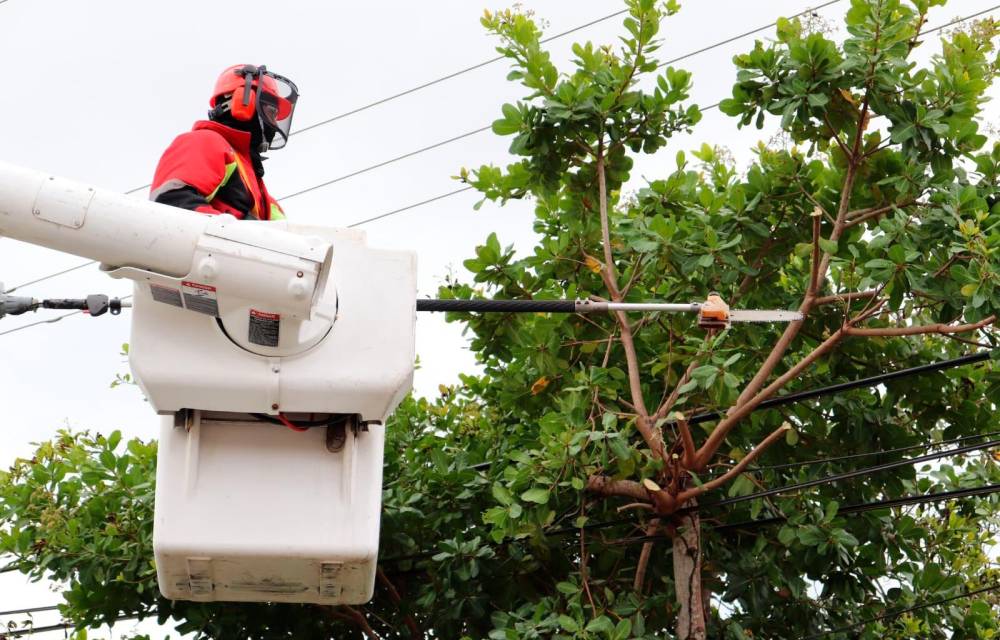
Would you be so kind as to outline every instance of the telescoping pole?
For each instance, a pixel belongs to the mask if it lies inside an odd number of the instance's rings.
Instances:
[[[456,299],[418,299],[416,310],[420,312],[462,312],[551,313],[590,313],[619,311],[638,312],[698,313],[701,308],[701,303],[625,303],[584,300],[501,300],[479,299],[460,300]]]

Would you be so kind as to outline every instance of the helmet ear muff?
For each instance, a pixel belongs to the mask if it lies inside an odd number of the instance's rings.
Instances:
[[[235,119],[243,122],[250,121],[254,116],[256,112],[256,89],[251,89],[249,93],[249,100],[235,92],[230,100],[230,112]]]

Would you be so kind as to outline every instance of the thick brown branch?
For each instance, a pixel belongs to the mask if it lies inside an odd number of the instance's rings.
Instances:
[[[390,599],[403,614],[405,624],[409,630],[411,637],[417,640],[424,637],[422,633],[411,615],[402,611],[402,598],[395,586],[389,579],[380,566],[377,570],[377,578],[381,584],[385,587],[389,595]]]
[[[695,470],[702,469],[716,452],[728,434],[737,423],[748,415],[762,402],[773,395],[791,380],[795,378],[811,365],[818,359],[833,349],[846,335],[843,328],[838,330],[801,360],[759,393],[743,404],[732,408],[723,420],[719,422],[709,437],[699,450],[696,461]]]
[[[821,220],[822,212],[820,208],[816,207],[811,215],[813,219],[813,240],[810,281],[807,291],[809,296],[815,296],[819,286],[819,277],[820,255],[821,251],[819,242],[821,238]]]
[[[369,624],[364,614],[359,610],[351,606],[345,606],[343,608],[354,622],[370,640],[381,640],[381,638],[372,628]]]
[[[643,545],[637,565],[633,585],[633,589],[637,594],[641,594],[653,546],[653,542],[647,542]],[[648,523],[644,533],[647,536],[652,536],[656,534],[659,528],[660,520],[655,518]]]
[[[680,416],[676,422],[681,437],[683,448],[683,456],[682,460],[686,468],[690,468],[695,464],[697,453],[697,449],[694,442],[687,420]]]
[[[614,480],[607,476],[599,475],[589,476],[586,486],[586,490],[600,495],[609,496],[627,497],[639,501],[643,501],[647,502],[651,501],[650,492],[643,486],[637,482],[629,480]]]
[[[602,235],[602,239],[605,262],[604,268],[607,277],[605,278],[612,300],[621,301],[620,293],[617,283],[617,273],[612,252],[608,214],[608,207],[603,147],[599,147],[596,162],[596,167],[599,195],[599,211]]]
[[[680,393],[680,389],[690,380],[690,376],[694,369],[699,366],[699,359],[696,357],[691,361],[672,391],[669,396],[665,399],[652,417],[654,423],[664,418],[676,403]]]
[[[845,225],[848,228],[865,222],[871,219],[876,218],[892,211],[898,208],[902,208],[913,204],[912,200],[911,202],[889,205],[875,208],[864,209],[853,212],[856,215],[849,217]]]
[[[849,335],[856,336],[881,337],[902,336],[932,334],[939,334],[943,335],[968,332],[978,330],[995,322],[996,316],[992,315],[975,323],[957,325],[950,325],[942,323],[904,327],[867,328],[847,327],[844,331]]]
[[[792,427],[786,423],[769,435],[756,446],[733,467],[725,473],[712,480],[682,492],[677,496],[678,502],[683,503],[690,499],[721,486],[741,474],[751,462],[755,459],[765,450],[772,445]]]

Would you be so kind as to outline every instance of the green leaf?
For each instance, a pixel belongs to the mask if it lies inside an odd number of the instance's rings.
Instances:
[[[523,501],[541,504],[545,504],[549,502],[550,492],[548,489],[536,487],[523,492],[520,497]]]

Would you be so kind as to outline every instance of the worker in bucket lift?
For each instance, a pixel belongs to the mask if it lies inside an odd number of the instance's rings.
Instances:
[[[230,214],[239,219],[280,220],[286,218],[278,202],[270,196],[264,183],[263,152],[284,147],[287,142],[298,93],[295,84],[288,79],[267,70],[265,66],[236,65],[226,69],[218,78],[209,105],[208,120],[196,122],[192,130],[177,137],[161,157],[152,184],[150,200],[211,215]]]

